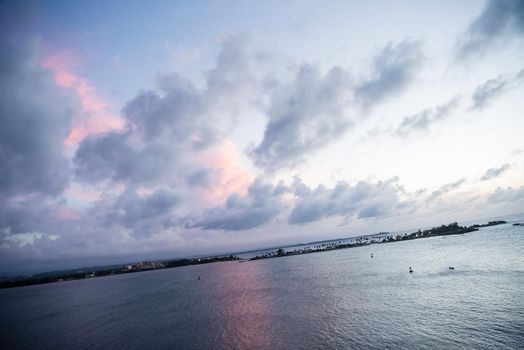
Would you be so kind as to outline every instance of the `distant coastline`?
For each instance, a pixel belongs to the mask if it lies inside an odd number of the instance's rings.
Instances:
[[[461,226],[456,222],[447,225],[443,225],[426,230],[419,230],[410,234],[406,233],[402,234],[391,234],[385,233],[380,236],[363,236],[356,239],[355,243],[343,243],[340,241],[332,241],[329,243],[315,244],[312,249],[309,245],[305,248],[289,251],[285,251],[281,248],[274,252],[256,256],[249,260],[258,260],[277,257],[305,254],[327,251],[331,250],[353,248],[373,244],[387,243],[439,236],[454,235],[463,234],[476,231],[480,228],[498,225],[508,223],[500,219],[499,221],[490,221],[485,224],[477,224],[469,226]]]
[[[135,264],[118,265],[118,267],[103,267],[99,269],[78,269],[66,271],[44,273],[36,275],[15,277],[0,282],[0,289],[68,281],[113,275],[124,274],[202,264],[230,261],[252,261],[273,258],[322,252],[334,250],[353,248],[373,244],[388,243],[439,236],[458,235],[476,231],[480,228],[485,227],[506,224],[506,220],[490,221],[485,224],[477,224],[469,226],[461,226],[456,222],[447,225],[443,225],[426,230],[420,230],[411,233],[397,234],[382,233],[375,235],[368,235],[355,238],[354,243],[346,243],[341,240],[318,241],[307,244],[305,248],[286,250],[282,248],[275,248],[274,251],[255,256],[247,259],[232,255],[215,256],[187,259],[172,259],[155,262],[148,260],[139,262]]]

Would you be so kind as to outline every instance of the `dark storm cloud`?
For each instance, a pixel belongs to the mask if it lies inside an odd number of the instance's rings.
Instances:
[[[229,196],[224,206],[207,209],[202,216],[186,224],[186,228],[201,228],[205,230],[227,230],[232,231],[247,230],[261,226],[268,223],[278,215],[283,209],[282,196],[287,190],[281,185],[273,186],[265,183],[258,178],[249,188],[246,196],[242,196],[235,194]]]
[[[316,68],[308,65],[303,65],[291,83],[276,92],[272,97],[271,105],[268,111],[269,119],[262,142],[249,153],[256,165],[267,170],[275,170],[281,167],[292,166],[301,161],[305,155],[325,146],[337,139],[349,128],[351,122],[343,113],[348,101],[349,85],[349,77],[346,71],[340,68],[334,68],[323,76]]]
[[[365,218],[384,216],[392,213],[402,206],[399,196],[399,188],[395,185],[394,181],[390,181],[374,183],[363,181],[358,182],[354,187],[345,182],[340,182],[334,187],[330,189],[323,186],[319,186],[315,189],[305,189],[303,184],[296,180],[293,186],[297,200],[289,218],[289,224],[305,224],[334,216]]]
[[[516,35],[520,36],[524,35],[524,2],[520,0],[490,0],[486,5],[483,11],[469,26],[467,30],[459,39],[456,44],[456,55],[458,59],[467,59],[484,54],[490,47],[508,36]]]
[[[426,202],[429,203],[434,201],[446,194],[460,187],[460,186],[467,180],[463,178],[451,183],[446,184],[442,186],[438,189],[432,192],[430,196],[428,197]]]
[[[508,187],[504,189],[505,188],[498,187],[492,195],[488,197],[488,202],[493,204],[497,204],[507,202],[511,202],[520,201],[524,200],[524,186],[520,186],[519,188]]]
[[[501,75],[496,78],[490,79],[477,87],[473,93],[471,98],[472,100],[472,109],[482,109],[488,105],[492,100],[510,90],[518,87],[524,80],[524,68],[520,72],[513,76]]]
[[[496,168],[489,168],[481,178],[482,181],[486,181],[500,176],[503,173],[510,168],[511,168],[511,165],[506,163],[501,166]]]
[[[186,131],[193,129],[195,116],[199,116],[205,106],[199,93],[188,80],[182,78],[175,74],[160,79],[158,85],[161,93],[153,91],[146,91],[140,92],[137,96],[127,103],[123,110],[124,115],[130,126],[134,130],[138,131],[145,140],[154,140],[168,133],[178,140],[183,141],[190,137]]]
[[[395,135],[403,137],[416,132],[428,131],[431,125],[448,117],[451,112],[458,107],[460,98],[456,97],[444,104],[436,106],[434,109],[427,109],[410,116],[405,117],[395,131]]]
[[[363,80],[356,88],[355,94],[362,104],[365,109],[371,108],[375,105],[391,97],[397,96],[412,83],[424,59],[420,42],[412,39],[405,39],[398,43],[390,43],[384,48],[374,57],[372,71],[369,77]]]

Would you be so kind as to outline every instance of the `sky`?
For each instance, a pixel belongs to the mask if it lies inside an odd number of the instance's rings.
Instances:
[[[422,228],[448,223],[524,212],[524,2],[516,0],[418,1],[54,1],[0,1],[0,274],[220,253],[371,233]]]

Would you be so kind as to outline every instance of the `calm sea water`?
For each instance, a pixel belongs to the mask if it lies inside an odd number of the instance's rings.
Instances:
[[[228,262],[11,289],[0,291],[0,343],[3,349],[17,348],[80,349],[84,348],[139,349],[299,349],[383,348],[451,349],[456,348],[524,348],[524,228],[506,224],[463,235],[439,237],[250,262]],[[411,265],[415,273],[407,272]]]

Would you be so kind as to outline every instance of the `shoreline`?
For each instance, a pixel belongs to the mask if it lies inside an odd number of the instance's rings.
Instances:
[[[456,222],[447,225],[443,225],[426,230],[419,230],[411,233],[397,234],[382,233],[382,234],[361,236],[355,239],[355,243],[342,243],[342,239],[334,240],[313,242],[300,249],[288,250],[282,248],[276,248],[271,252],[249,258],[240,258],[234,254],[187,259],[172,259],[155,262],[148,260],[134,264],[119,265],[119,267],[102,267],[98,270],[92,269],[80,269],[45,273],[32,276],[20,276],[0,282],[0,289],[13,288],[42,284],[67,282],[68,281],[116,275],[142,272],[163,269],[220,262],[233,261],[243,262],[261,260],[281,257],[324,252],[334,250],[354,248],[374,244],[388,243],[439,236],[456,235],[477,231],[479,228],[506,224],[506,221],[500,220],[498,221],[490,221],[485,224],[478,224],[467,226],[461,226]],[[299,245],[286,246],[290,248]]]
[[[420,230],[411,233],[397,234],[385,234],[381,236],[373,235],[363,236],[358,238],[355,243],[342,243],[341,241],[327,244],[325,243],[313,245],[313,248],[307,247],[302,249],[298,249],[287,251],[281,248],[270,254],[259,255],[249,259],[251,261],[287,256],[307,254],[342,249],[346,249],[375,244],[389,243],[417,239],[441,236],[464,234],[470,232],[478,231],[479,228],[500,225],[508,222],[501,220],[499,221],[491,221],[485,224],[478,224],[467,226],[459,226],[457,222],[452,223],[448,225],[443,225],[426,230]]]

